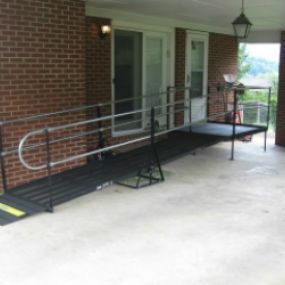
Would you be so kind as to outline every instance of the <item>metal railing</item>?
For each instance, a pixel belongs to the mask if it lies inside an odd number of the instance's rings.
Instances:
[[[124,113],[120,114],[104,116],[100,118],[91,119],[63,125],[52,127],[44,128],[29,132],[21,139],[19,145],[18,149],[18,153],[20,161],[27,169],[35,171],[44,169],[46,168],[46,164],[35,166],[30,165],[24,158],[24,154],[25,150],[33,148],[34,149],[38,147],[50,145],[56,142],[82,137],[91,133],[89,132],[82,132],[78,135],[68,137],[64,137],[60,139],[53,140],[49,140],[47,134],[50,136],[51,133],[62,130],[81,126],[113,119],[115,118],[127,116],[133,114],[141,114],[147,112],[153,112],[154,118],[149,118],[154,120],[158,117],[155,116],[155,110],[167,107],[174,107],[179,104],[183,103],[185,102],[181,100],[174,103],[156,106]],[[49,161],[49,166],[53,167],[57,165],[62,164],[103,152],[112,150],[117,148],[149,139],[150,139],[150,134],[142,137],[131,140],[114,145],[83,153],[78,155],[74,155],[62,160],[56,161]],[[37,135],[46,135],[46,141],[47,142],[31,146],[25,146],[28,139]],[[156,137],[161,135],[166,134],[176,129],[176,128],[170,128],[164,131],[155,134]],[[177,111],[169,112],[165,112],[158,116],[164,116],[180,112],[186,110],[184,108]],[[111,127],[102,128],[95,131],[102,132],[110,129]],[[183,124],[177,128],[179,128],[186,125]],[[129,123],[124,123],[125,125]]]
[[[123,100],[112,100],[107,102],[84,106],[43,114],[38,114],[0,122],[0,157],[3,189],[7,190],[7,185],[5,163],[5,157],[14,154],[18,154],[20,162],[28,169],[33,171],[46,170],[48,175],[49,182],[50,204],[51,211],[53,207],[52,200],[52,192],[51,188],[52,180],[52,168],[59,165],[86,158],[122,147],[145,141],[150,140],[152,148],[154,145],[155,138],[169,133],[173,131],[192,126],[191,115],[189,123],[176,126],[171,126],[171,116],[176,116],[177,114],[184,113],[188,109],[192,110],[191,99],[191,88],[182,86],[184,87],[168,87],[167,91],[153,94],[122,99]],[[103,133],[114,129],[114,123],[115,119],[126,117],[132,115],[140,115],[140,118],[129,122],[115,123],[116,127],[128,126],[136,122],[139,123],[148,118],[150,129],[145,129],[136,138],[127,140],[116,144],[107,146],[102,143],[100,143],[98,148],[56,160],[52,159],[52,145],[56,143],[74,140],[92,135],[98,135],[99,142],[103,141]],[[3,127],[9,125],[34,121],[65,114],[84,111],[86,112],[92,108],[96,108],[97,117],[56,126],[49,126],[31,131],[23,136],[17,148],[4,149],[3,142],[4,140]],[[123,113],[102,116],[101,111],[103,107],[107,107],[116,104],[123,104],[129,101],[141,100],[144,98],[160,98],[164,96],[163,104],[155,105]],[[31,165],[25,158],[25,152],[45,147],[46,162],[39,165]],[[173,100],[170,96],[178,93],[189,92],[189,99],[188,106],[185,108],[185,99],[177,100]],[[79,128],[75,134],[60,136],[53,138],[50,137],[59,131],[63,131],[73,128]],[[235,117],[237,113],[238,92],[245,89],[233,88],[234,96],[233,113]],[[166,118],[165,129],[161,130],[156,130],[155,121],[161,117]],[[44,142],[28,144],[29,140],[36,136],[43,136]],[[228,112],[223,112],[209,115],[212,118],[228,114]],[[98,126],[94,129],[81,130],[83,127],[93,124]],[[233,141],[235,136],[236,123],[233,119]],[[195,121],[195,124],[199,124],[208,120],[208,117],[200,121]],[[103,126],[103,122],[110,122],[109,126]],[[234,142],[232,144],[232,157],[233,159]],[[269,103],[270,99],[271,89],[269,89]],[[267,124],[269,121],[269,114],[267,117]],[[265,149],[266,147],[266,137],[265,139]],[[148,116],[143,115],[148,114]]]
[[[74,161],[129,145],[149,140],[153,143],[155,138],[186,126],[186,125],[171,127],[171,121],[170,117],[185,111],[185,99],[181,100],[174,100],[171,95],[174,97],[177,92],[189,92],[190,98],[190,87],[168,87],[166,91],[158,93],[116,100],[111,100],[107,102],[67,109],[43,114],[39,114],[11,119],[0,122],[0,156],[2,180],[4,191],[8,190],[5,162],[5,158],[10,155],[18,154],[20,162],[28,169],[34,171],[46,170],[49,182],[50,204],[50,210],[53,210],[52,193],[52,168],[59,165]],[[103,132],[109,131],[114,129],[114,120],[116,119],[136,115],[141,115],[140,119],[127,122],[116,122],[115,127],[127,127],[135,122],[141,122],[146,119],[149,120],[149,125],[150,129],[147,128],[136,138],[112,145],[102,145],[98,148],[62,158],[57,160],[53,160],[52,145],[61,142],[72,141],[92,135],[98,135],[99,141],[102,140]],[[32,130],[23,136],[18,146],[5,148],[4,145],[5,140],[3,128],[6,126],[17,125],[21,123],[30,123],[52,118],[59,116],[73,114],[83,112],[87,119],[69,123],[63,125],[47,126],[36,130]],[[149,98],[148,102],[151,106],[123,113],[102,116],[102,108],[107,107],[109,111],[112,105],[118,106],[129,101],[143,100]],[[25,156],[26,152],[38,150],[40,148],[45,148],[46,162],[39,165],[32,165],[31,162],[26,160]],[[165,129],[161,130],[156,130],[155,122],[162,117],[165,117]],[[37,143],[33,142],[29,144],[29,140],[36,136],[40,136],[44,140]],[[75,129],[76,133],[69,133],[68,135],[56,136],[54,135],[61,132],[63,133],[67,130]],[[95,109],[97,117],[88,119],[89,110]],[[158,101],[164,103],[157,105],[152,103],[158,99],[163,99]],[[103,123],[109,121],[111,124],[103,126]],[[57,123],[50,120],[42,122],[50,122]],[[96,123],[97,127],[91,126]],[[89,129],[84,129],[90,125]],[[37,124],[30,124],[32,126]]]

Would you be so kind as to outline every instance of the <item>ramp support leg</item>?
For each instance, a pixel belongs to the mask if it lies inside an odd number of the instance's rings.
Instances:
[[[153,107],[151,109],[151,146],[155,161],[157,165],[160,175],[160,180],[163,181],[164,181],[164,175],[162,170],[160,161],[159,156],[156,149],[155,144],[155,111]]]
[[[126,182],[117,181],[116,183],[120,185],[132,188],[137,189],[144,187],[149,186],[156,183],[162,182],[165,180],[160,161],[158,153],[156,149],[155,142],[155,109],[151,107],[151,116],[150,120],[151,125],[150,134],[149,155],[147,162],[144,167],[140,169],[135,177],[137,181],[133,184]],[[159,175],[156,173],[156,169],[158,169]]]
[[[267,133],[269,128],[270,122],[270,117],[271,113],[270,115],[271,109],[271,88],[269,88],[268,94],[267,111],[266,126],[266,130],[264,136],[264,150],[266,153],[267,149]]]
[[[233,122],[232,134],[231,151],[231,159],[233,162],[234,158],[235,146],[236,130],[236,124],[237,108],[237,91],[235,88],[234,93],[234,98],[233,113],[232,124]]]
[[[49,198],[49,202],[47,210],[52,213],[54,208],[53,201],[53,197],[52,182],[51,163],[51,157],[50,142],[50,138],[48,129],[45,130],[46,146],[46,168],[48,176],[48,188]]]

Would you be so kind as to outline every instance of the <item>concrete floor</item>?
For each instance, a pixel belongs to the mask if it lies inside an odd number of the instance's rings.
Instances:
[[[164,166],[167,171],[167,182],[137,191],[117,186],[110,187],[57,207],[54,214],[43,214],[0,228],[0,285],[44,285],[48,284],[121,285],[224,285],[285,285],[285,150],[271,145],[267,153],[263,152],[261,142],[257,137],[254,143],[237,143],[236,162],[229,161],[229,143],[221,144],[199,151],[195,157],[190,155]]]

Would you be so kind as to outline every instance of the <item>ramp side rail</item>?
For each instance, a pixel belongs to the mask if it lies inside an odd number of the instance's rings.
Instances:
[[[107,101],[85,106],[81,106],[73,108],[63,109],[57,111],[13,118],[11,119],[0,121],[0,153],[1,175],[4,194],[8,190],[8,186],[6,169],[6,157],[13,155],[18,154],[18,147],[11,146],[7,145],[5,128],[7,127],[14,126],[21,123],[25,124],[29,122],[31,125],[31,129],[39,122],[48,118],[57,118],[56,116],[75,114],[82,111],[86,116],[90,112],[92,117],[98,116],[98,118],[102,117],[101,110],[105,107],[112,107],[113,104],[123,104],[132,101],[146,99],[153,103],[153,98],[164,98],[165,103],[167,110],[167,114],[161,114],[156,116],[160,116],[164,115],[167,116],[166,121],[170,123],[170,117],[175,115],[180,110],[174,110],[170,111],[172,107],[169,105],[174,102],[174,97],[177,92],[190,92],[190,88],[183,86],[177,86],[173,87],[168,87],[166,91],[133,97],[116,100]],[[103,120],[114,120],[115,116],[111,117],[106,117],[101,120],[97,120],[98,125],[97,129],[90,130],[87,132],[80,132],[75,135],[67,137],[62,137],[50,142],[51,145],[57,142],[61,142],[86,136],[87,135],[98,135],[100,143],[102,142],[102,131],[113,128],[112,123],[110,127],[106,127],[102,128],[102,124]],[[31,150],[46,145],[46,142],[41,144],[31,144],[24,147],[25,151]],[[51,128],[53,127],[50,122],[47,128]],[[182,99],[180,106],[184,106],[184,103]],[[120,125],[127,126],[128,122]],[[176,109],[179,105],[177,101]],[[118,114],[119,116],[123,116],[123,114]],[[169,125],[165,127],[170,127]]]
[[[171,94],[176,94],[176,92],[190,92],[190,88],[186,87],[169,87],[166,92],[161,92],[158,96],[167,96],[166,103],[158,105],[152,105],[148,107],[135,110],[128,112],[116,114],[101,116],[94,118],[65,124],[56,126],[52,126],[30,131],[21,139],[17,150],[10,150],[4,153],[3,157],[12,153],[18,153],[19,159],[23,166],[32,171],[46,170],[49,183],[49,210],[53,212],[52,174],[52,168],[59,165],[96,155],[122,147],[149,140],[151,147],[154,151],[156,161],[163,180],[163,174],[161,170],[159,159],[154,146],[156,138],[182,128],[186,125],[170,126],[170,117],[185,111],[186,107],[184,105],[185,99],[177,100],[171,100]],[[101,134],[105,131],[111,130],[114,127],[112,123],[114,119],[140,114],[140,121],[144,118],[148,118],[150,128],[145,130],[137,137],[133,139],[128,139],[119,143],[103,147],[101,146],[95,149],[77,154],[67,156],[62,159],[56,160],[52,159],[52,152],[51,145],[57,142],[72,140],[92,134]],[[25,160],[25,152],[39,148],[40,147],[45,147],[46,157],[46,162],[39,165],[33,165]],[[96,107],[96,108],[118,103],[117,101],[112,101],[102,104],[98,104],[51,113],[32,116],[25,118],[29,121],[36,120],[40,118],[71,112],[76,112]],[[78,132],[69,136],[56,137],[55,139],[51,139],[51,135],[59,131],[63,131],[73,128],[80,128]],[[166,118],[166,124],[163,129],[156,130],[156,120],[161,117]],[[38,135],[44,138],[44,143],[32,144],[28,143],[31,138]],[[80,127],[85,127],[91,124],[95,124],[98,126],[91,130],[81,130]],[[19,118],[4,124],[16,123],[25,119]],[[125,126],[134,122],[126,122],[117,124],[117,126]],[[125,102],[130,100],[134,100],[134,98],[119,100],[119,102]],[[110,125],[102,126],[105,121],[111,122]],[[150,97],[157,96],[157,94],[153,94],[144,97]],[[137,98],[141,100],[142,96]]]

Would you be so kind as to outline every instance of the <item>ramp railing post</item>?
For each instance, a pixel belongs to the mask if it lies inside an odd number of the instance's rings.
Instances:
[[[102,122],[100,119],[98,122],[98,130],[99,128],[98,136],[98,140],[99,140],[97,145],[97,149],[103,148],[104,146],[104,141],[102,129]],[[99,104],[96,108],[97,116],[97,118],[101,118],[102,116],[100,105]],[[101,160],[103,159],[103,153],[98,153],[98,157],[100,161]]]
[[[99,148],[103,148],[104,146],[104,141],[102,129],[102,122],[100,119],[98,122],[99,133],[98,131],[98,141],[99,139],[98,146]],[[96,108],[97,116],[97,118],[101,118],[102,116],[100,105],[99,104]]]
[[[189,95],[188,93],[189,99],[189,112],[188,110],[189,114],[189,132],[193,131],[192,130],[192,107],[191,92],[191,87],[189,87],[188,91]]]
[[[151,132],[150,136],[151,142],[151,146],[154,147],[155,139],[155,111],[153,106],[151,109]]]
[[[234,92],[234,97],[233,114],[233,120],[232,137],[231,154],[231,160],[234,160],[235,141],[236,133],[236,124],[237,108],[237,90],[235,87]]]
[[[46,146],[46,168],[48,176],[48,186],[49,200],[48,211],[53,212],[53,197],[52,182],[51,163],[51,156],[50,139],[49,130],[47,129],[45,129],[44,134],[45,132]]]
[[[4,147],[4,137],[3,126],[1,123],[0,128],[0,157],[1,169],[2,181],[3,189],[4,193],[6,193],[8,188],[7,183],[7,179],[5,165]]]
[[[169,85],[167,88],[167,103],[166,114],[167,130],[171,129],[170,128],[170,92],[171,88]]]
[[[161,181],[164,181],[164,175],[161,166],[159,158],[155,145],[155,111],[154,107],[152,107],[151,110],[151,135],[150,133],[151,145],[152,151],[154,155],[156,162],[160,175]]]
[[[269,128],[270,120],[271,104],[271,86],[268,90],[268,94],[267,111],[266,126],[266,130],[264,134],[264,150],[266,153],[267,149],[267,133]]]

